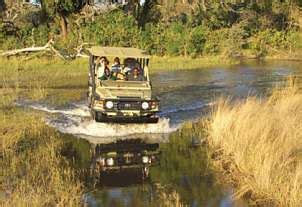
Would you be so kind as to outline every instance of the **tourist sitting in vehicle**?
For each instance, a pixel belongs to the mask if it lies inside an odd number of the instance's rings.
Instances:
[[[102,75],[99,79],[102,80],[116,80],[115,76],[113,76],[109,68],[107,66],[104,71],[103,77]]]
[[[129,74],[128,77],[128,81],[143,81],[144,79],[143,75],[141,74],[140,73],[138,68],[136,66],[131,72],[130,76]]]
[[[126,79],[124,74],[121,72],[116,72],[118,73],[113,73],[113,75],[115,78],[115,80],[125,80]]]
[[[98,58],[96,62],[96,65],[97,77],[100,79],[104,74],[106,66],[108,68],[109,61],[108,61],[106,57],[103,56],[103,57]]]
[[[140,66],[136,59],[134,58],[126,58],[124,61],[124,66],[125,66],[123,70],[123,73],[127,75],[127,73],[128,75],[130,71],[131,73],[134,68],[138,68],[140,71]]]
[[[121,72],[120,59],[117,57],[115,57],[114,60],[114,62],[112,66],[111,67],[111,71],[115,73],[117,73]]]

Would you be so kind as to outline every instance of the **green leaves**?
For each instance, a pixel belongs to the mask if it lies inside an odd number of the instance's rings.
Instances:
[[[78,11],[84,4],[86,2],[83,0],[43,0],[42,2],[42,6],[49,14],[54,15],[57,13],[67,16],[68,15],[71,13]]]

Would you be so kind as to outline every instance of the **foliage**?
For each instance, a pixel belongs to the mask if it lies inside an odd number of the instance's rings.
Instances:
[[[138,41],[141,31],[138,29],[137,24],[133,16],[125,14],[120,11],[114,11],[105,15],[101,15],[97,17],[95,21],[86,25],[81,28],[83,35],[84,41],[101,45],[108,46],[108,45],[115,46],[137,46]]]
[[[42,0],[42,7],[49,13],[53,15],[54,15],[57,13],[61,14],[66,16],[73,12],[77,11],[79,9],[83,6],[84,2],[83,0]]]
[[[128,46],[144,48],[154,55],[185,56],[198,57],[204,55],[214,55],[221,54],[227,57],[234,57],[242,55],[246,49],[259,57],[271,54],[277,51],[290,49],[292,51],[301,49],[300,38],[296,35],[299,31],[298,20],[299,16],[293,14],[296,10],[295,4],[299,6],[299,1],[275,1],[237,3],[232,1],[214,1],[210,3],[206,1],[192,1],[185,3],[177,0],[173,2],[167,1],[148,1],[143,5],[131,2],[128,9],[118,9],[97,15],[90,19],[83,19],[80,24],[73,21],[79,17],[77,13],[81,10],[86,1],[60,0],[56,1],[44,0],[42,4],[42,12],[27,11],[22,17],[14,30],[2,24],[0,28],[0,48],[7,49],[45,44],[49,38],[55,38],[56,48],[64,48],[68,54],[74,52],[76,47],[84,42],[106,46]]]

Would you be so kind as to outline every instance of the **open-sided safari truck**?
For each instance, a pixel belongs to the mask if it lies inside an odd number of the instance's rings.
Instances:
[[[152,97],[152,88],[149,76],[149,70],[148,66],[149,62],[149,57],[145,51],[135,48],[113,47],[98,47],[96,46],[89,49],[90,56],[89,67],[89,83],[88,101],[92,116],[97,122],[114,122],[137,123],[158,123],[158,118],[156,114],[159,110],[159,100]],[[98,70],[97,61],[102,57],[110,59],[117,57],[122,60],[120,66],[122,69],[119,75],[120,75],[124,78],[118,79],[101,80],[98,76]],[[130,75],[132,71],[131,65],[135,65],[139,68],[142,78],[139,80],[128,79],[126,75]],[[127,67],[128,69],[127,74],[122,71]],[[133,62],[129,65],[126,65],[127,61]]]

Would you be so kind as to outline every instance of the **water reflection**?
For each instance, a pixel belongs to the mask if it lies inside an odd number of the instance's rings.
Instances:
[[[196,137],[194,126],[188,126],[178,131],[171,134],[169,138],[169,143],[160,143],[160,149],[161,153],[160,160],[160,164],[151,168],[150,176],[145,180],[142,176],[140,169],[125,170],[113,173],[103,173],[96,179],[99,179],[97,185],[91,185],[91,178],[89,172],[94,155],[95,144],[91,144],[86,141],[72,137],[66,135],[66,148],[63,154],[73,161],[74,166],[80,169],[86,169],[86,173],[82,175],[84,183],[86,183],[88,192],[85,195],[85,202],[87,206],[157,206],[170,205],[174,206],[178,203],[189,206],[236,206],[236,202],[232,201],[230,196],[230,192],[220,185],[209,167],[206,149],[203,145],[203,143],[193,138]]]

